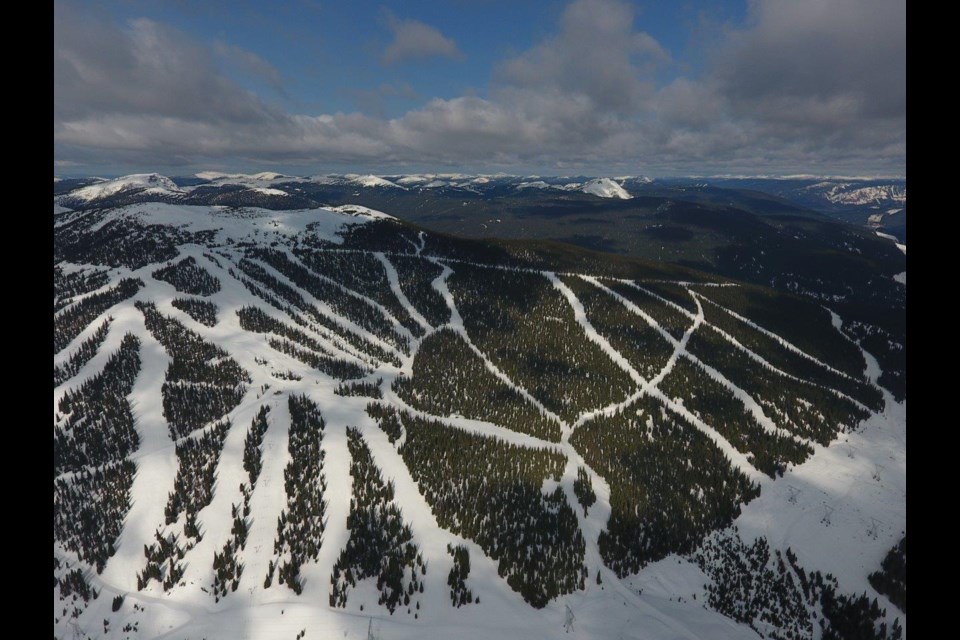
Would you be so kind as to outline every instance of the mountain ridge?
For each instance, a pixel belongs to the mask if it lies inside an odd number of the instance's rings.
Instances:
[[[264,635],[267,629],[362,635],[372,615],[383,637],[417,637],[427,629],[469,636],[549,637],[562,627],[566,605],[575,611],[578,628],[606,636],[637,626],[666,637],[748,637],[756,629],[779,634],[743,601],[733,609],[698,581],[721,588],[729,565],[708,556],[703,540],[736,524],[746,545],[762,536],[780,553],[791,547],[808,570],[837,571],[834,594],[876,593],[867,578],[897,539],[905,508],[897,500],[905,457],[881,470],[847,463],[845,447],[868,460],[902,454],[906,408],[878,385],[879,365],[843,332],[843,320],[796,297],[789,299],[811,322],[772,331],[734,311],[757,315],[727,279],[677,266],[582,252],[564,245],[470,241],[432,233],[362,207],[294,211],[136,203],[114,208],[55,212],[55,324],[63,334],[54,365],[94,354],[55,387],[55,428],[68,452],[86,429],[125,437],[113,421],[84,424],[61,405],[66,392],[97,378],[113,389],[105,362],[128,333],[138,340],[139,368],[130,390],[110,397],[131,397],[136,446],[107,453],[110,486],[129,484],[130,504],[102,502],[102,482],[79,467],[55,480],[55,510],[87,509],[105,516],[128,508],[118,545],[99,573],[89,568],[81,580],[104,593],[75,616],[55,615],[55,629],[68,630],[72,619],[89,630],[110,618],[109,637],[179,635]],[[639,520],[624,508],[634,487],[665,487],[640,464],[616,462],[601,451],[625,445],[606,436],[634,432],[673,451],[702,452],[754,496],[745,500],[714,487],[699,465],[676,467],[674,481],[691,488],[686,510],[659,516],[653,507]],[[55,613],[71,591],[63,564],[88,568],[82,542],[55,527],[55,581]],[[508,485],[516,502],[561,523],[552,537],[530,527],[494,499]],[[428,474],[470,447],[484,447],[487,475],[468,465],[456,473]],[[534,574],[512,552],[520,530],[552,551],[534,561]],[[879,475],[879,499],[869,482],[842,500],[841,481],[814,488],[827,468],[839,469],[842,482]],[[467,550],[470,567],[456,596],[449,581],[457,556],[446,545]],[[524,433],[530,411],[559,426],[559,438]],[[766,523],[771,514],[792,511],[807,541]],[[801,403],[779,396],[751,366],[801,390]],[[476,512],[504,516],[476,522],[449,497],[473,495],[463,487],[474,487]],[[660,532],[654,556],[623,535],[646,529]],[[759,292],[765,324],[784,322],[773,310],[787,299]],[[193,405],[211,408],[198,426],[191,417],[173,439],[178,414]],[[441,383],[499,401],[463,405],[465,395],[443,394]],[[304,485],[284,480],[288,467],[315,464]],[[363,569],[364,552],[395,558],[396,565]],[[823,526],[817,492],[825,490],[835,524]],[[247,467],[246,440],[263,464],[255,479]],[[614,559],[631,557],[646,568],[621,574]],[[457,362],[443,362],[450,349],[427,347],[444,340],[462,350]],[[309,454],[304,440],[294,433],[318,433],[319,454]],[[866,512],[883,521],[865,538],[860,520]],[[618,381],[615,395],[576,379]],[[432,410],[442,398],[462,398],[454,411]],[[266,405],[262,441],[249,440]],[[318,520],[326,523],[320,534],[295,532]],[[651,596],[657,580],[673,581],[675,588]],[[117,617],[106,610],[112,595],[123,596]],[[182,486],[184,511],[167,511]],[[628,453],[666,460],[656,447]],[[838,346],[809,353],[830,334]],[[710,502],[726,510],[700,521]],[[804,410],[804,402],[830,414],[829,420]],[[480,602],[448,605],[468,592]],[[622,411],[629,408],[650,418],[635,421]],[[826,556],[819,549],[828,539],[837,551]],[[677,582],[673,559],[688,576]],[[899,616],[886,604],[888,627]],[[323,504],[322,515],[298,511]],[[812,630],[812,618],[790,622]],[[551,322],[553,337],[537,332]],[[386,529],[361,524],[391,521]]]

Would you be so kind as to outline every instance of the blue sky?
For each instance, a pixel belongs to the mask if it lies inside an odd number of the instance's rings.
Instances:
[[[200,40],[240,47],[256,55],[276,69],[280,86],[224,63],[224,71],[242,85],[284,105],[287,109],[321,113],[371,110],[374,104],[366,93],[385,85],[412,88],[410,95],[386,96],[381,107],[389,118],[399,116],[425,97],[453,98],[471,92],[484,95],[498,63],[550,36],[566,4],[547,0],[456,0],[447,2],[409,1],[401,2],[330,2],[310,1],[278,3],[275,8],[261,2],[200,3],[113,2],[97,5],[120,23],[145,17],[177,28]],[[664,49],[679,57],[677,66],[696,66],[698,49],[691,41],[703,21],[739,23],[745,18],[746,3],[739,1],[693,3],[636,2],[636,27],[655,34]],[[390,16],[398,20],[420,20],[454,41],[462,57],[425,56],[412,63],[383,63],[383,51],[393,39]],[[678,68],[663,70],[664,78],[677,74]]]
[[[54,47],[54,173],[65,175],[153,170],[186,174],[199,169],[280,170],[301,174],[342,171],[391,172],[437,170],[663,175],[740,173],[899,174],[905,173],[905,3],[901,0],[712,0],[680,2],[470,0],[383,2],[145,2],[129,0],[114,2],[55,2]]]

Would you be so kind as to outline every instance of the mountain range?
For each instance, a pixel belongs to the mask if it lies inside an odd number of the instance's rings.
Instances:
[[[205,173],[186,178],[141,174],[115,179],[54,179],[54,636],[164,638],[554,638],[562,634],[604,638],[898,638],[905,636],[906,421],[905,236],[884,237],[859,213],[905,207],[905,181],[680,179],[440,175],[299,177]]]

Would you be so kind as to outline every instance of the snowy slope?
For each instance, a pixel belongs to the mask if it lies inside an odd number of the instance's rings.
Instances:
[[[373,175],[361,175],[349,174],[344,177],[353,183],[365,187],[399,188],[404,189],[401,185],[393,183],[383,178]]]
[[[581,187],[583,192],[605,198],[610,198],[629,199],[633,197],[619,184],[610,178],[598,178],[589,181]]]
[[[745,543],[762,536],[775,549],[791,548],[807,570],[833,573],[843,593],[877,595],[867,578],[905,529],[906,409],[883,390],[883,405],[852,432],[843,432],[777,479],[758,472],[751,456],[701,414],[659,388],[680,364],[702,365],[712,381],[730,392],[768,433],[779,434],[775,413],[690,350],[690,337],[710,330],[695,282],[674,283],[694,303],[696,313],[646,292],[641,282],[628,284],[648,301],[625,297],[610,279],[473,264],[441,253],[430,234],[414,232],[388,214],[357,206],[287,211],[145,203],[84,215],[56,238],[63,273],[84,275],[101,256],[67,234],[95,235],[104,228],[124,229],[133,243],[146,228],[180,233],[171,258],[135,262],[167,239],[116,249],[122,264],[108,269],[109,284],[67,297],[55,320],[63,323],[122,278],[139,278],[144,285],[131,297],[95,310],[54,362],[63,365],[108,317],[113,317],[106,338],[85,365],[54,389],[54,425],[62,425],[61,399],[101,371],[128,332],[140,338],[140,366],[128,398],[140,442],[126,458],[136,466],[123,528],[100,574],[61,539],[55,540],[54,559],[83,569],[86,581],[101,594],[70,613],[74,603],[54,586],[55,636],[87,635],[110,638],[291,638],[306,629],[306,638],[366,638],[369,629],[384,639],[436,637],[527,639],[559,637],[573,612],[571,636],[594,638],[756,638],[756,631],[706,606],[709,577],[693,562],[694,552],[672,553],[623,578],[606,566],[600,544],[615,508],[615,480],[590,467],[574,436],[596,418],[614,416],[632,401],[648,396],[687,420],[731,467],[743,471],[761,491],[732,521]],[[442,423],[444,429],[491,437],[497,442],[561,455],[563,472],[539,489],[545,495],[559,488],[584,539],[585,584],[535,609],[500,573],[499,559],[486,552],[482,543],[447,526],[405,457],[408,427],[396,442],[367,409],[373,403]],[[185,438],[173,439],[163,389],[188,383],[169,378],[174,355],[154,334],[137,302],[146,302],[225,354],[216,357],[218,367],[231,358],[249,377],[240,400],[223,415],[231,422],[212,464],[215,478],[209,500],[196,514],[202,537],[185,544],[182,578],[166,589],[157,580],[138,590],[137,578],[156,532],[186,537],[183,516],[170,523],[163,510],[182,470],[174,447],[211,429],[212,420]],[[633,386],[629,398],[595,403],[567,423],[552,408],[551,396],[524,384],[521,370],[501,352],[485,349],[482,335],[475,333],[475,300],[464,300],[463,278],[521,277],[535,278],[557,304],[540,324],[566,321],[573,349],[595,348],[591,362],[625,374]],[[354,535],[347,525],[359,480],[351,474],[350,432],[357,428],[383,478],[394,483],[393,499],[428,566],[416,616],[380,606],[375,578],[360,579],[343,608],[330,605],[331,572]],[[417,356],[426,341],[443,328],[456,334],[506,396],[562,425],[559,442],[520,432],[490,417],[434,415],[402,399],[395,382],[415,378]],[[317,405],[325,421],[322,436],[325,524],[317,555],[301,565],[302,594],[265,577],[274,563],[279,519],[289,513],[287,467],[297,460],[289,448],[295,432],[288,399],[301,394]],[[377,387],[382,397],[337,394],[343,380],[276,346],[280,334],[250,329],[237,313],[251,305],[313,342],[310,349],[370,368],[360,379]],[[596,318],[590,291],[663,340],[668,356],[650,379],[641,374],[631,351]],[[234,507],[249,502],[245,545],[235,553],[244,567],[236,591],[214,598],[214,558],[235,536]],[[464,545],[472,563],[466,583],[480,603],[452,607],[447,577],[454,565],[446,545]],[[249,483],[245,448],[251,423],[261,407],[269,407],[266,430],[258,450],[263,465],[247,498],[239,486]],[[837,374],[835,368],[753,321],[723,309],[744,330],[760,333],[825,376]],[[216,290],[189,293],[157,272],[162,267],[178,268],[186,258],[218,283]],[[214,305],[213,326],[200,322],[173,301],[186,298]],[[590,479],[597,500],[587,513],[577,501],[578,468]],[[719,338],[777,374],[790,377],[724,332]],[[615,181],[592,181],[604,197],[630,197]],[[866,351],[866,384],[876,385],[881,370]],[[673,316],[685,323],[681,338],[672,337],[667,324]],[[843,330],[843,320],[834,315],[823,331]],[[899,613],[881,594],[890,623]],[[568,398],[580,393],[579,379],[569,381]],[[436,322],[438,301],[449,319]],[[114,596],[125,597],[117,612],[111,611]],[[55,206],[54,217],[78,214]],[[409,274],[429,274],[419,287]]]
[[[124,191],[144,190],[151,195],[174,195],[183,194],[182,190],[166,177],[152,172],[152,174],[133,174],[95,184],[75,190],[69,193],[69,197],[88,202],[112,196]]]
[[[906,188],[893,185],[884,185],[853,188],[847,184],[840,184],[829,188],[824,195],[830,202],[855,205],[860,205],[872,203],[896,203],[901,205],[906,203]]]

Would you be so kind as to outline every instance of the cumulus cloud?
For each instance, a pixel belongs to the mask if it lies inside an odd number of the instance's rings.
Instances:
[[[598,109],[631,112],[639,109],[654,90],[650,76],[656,65],[670,60],[670,56],[651,35],[633,30],[633,8],[617,0],[576,0],[565,9],[561,17],[559,33],[520,55],[503,63],[500,69],[500,78],[512,86],[534,91],[554,90],[563,95],[586,96]]]
[[[58,6],[55,12],[54,29],[54,105],[55,123],[120,114],[231,123],[259,121],[276,117],[274,111],[255,96],[243,90],[222,75],[214,63],[210,51],[181,33],[150,20],[133,20],[124,31],[109,23],[78,15],[67,7]]]
[[[307,115],[289,113],[238,86],[220,71],[226,57],[268,83],[281,81],[275,69],[254,54],[221,42],[207,45],[154,21],[138,20],[122,25],[74,14],[67,5],[55,5],[54,139],[56,160],[90,165],[127,162],[144,167],[217,161],[307,164],[314,168],[357,167],[388,170],[406,165],[516,170],[678,174],[708,172],[902,173],[905,168],[905,35],[903,0],[754,0],[745,25],[724,29],[698,75],[681,75],[669,52],[640,26],[629,5],[619,0],[574,0],[563,11],[552,35],[499,63],[486,94],[427,100],[399,117],[386,118],[385,100],[425,100],[406,84],[388,84],[356,91],[355,99],[367,113]],[[414,56],[459,53],[454,43],[420,22],[440,39],[419,51],[408,47],[410,22],[392,18],[396,47],[386,60],[397,62]],[[417,46],[431,39],[417,35]]]
[[[452,39],[448,38],[435,28],[417,20],[411,19],[400,19],[391,12],[385,11],[387,25],[393,35],[393,39],[384,50],[381,59],[384,64],[391,65],[410,60],[434,57],[443,57],[458,60],[464,57]]]

